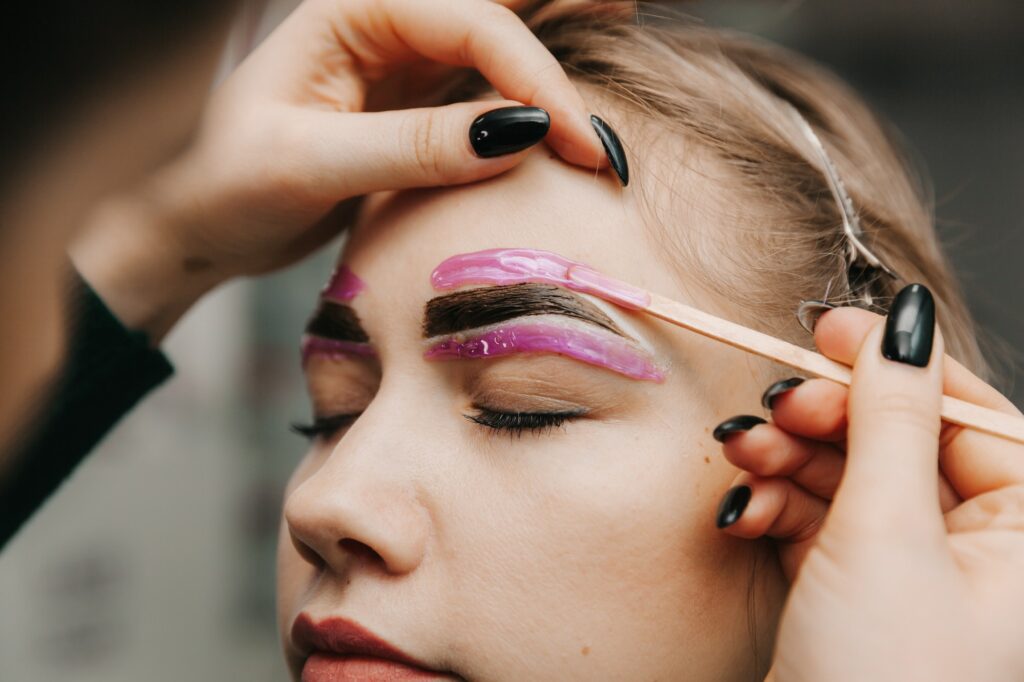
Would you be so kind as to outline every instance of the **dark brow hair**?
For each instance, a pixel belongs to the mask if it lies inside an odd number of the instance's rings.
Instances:
[[[566,316],[594,324],[622,336],[629,338],[605,313],[591,303],[569,291],[553,285],[536,283],[523,283],[511,285],[492,286],[459,291],[433,298],[426,303],[423,324],[423,334],[425,338],[477,328],[522,316],[553,314]]]
[[[347,305],[323,299],[304,330],[308,334],[330,339],[364,343],[369,341],[368,335],[364,329],[358,316],[354,309]]]

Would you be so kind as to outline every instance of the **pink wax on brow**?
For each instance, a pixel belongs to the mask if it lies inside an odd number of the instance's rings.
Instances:
[[[321,297],[341,302],[347,302],[351,300],[365,288],[365,283],[345,265],[339,265],[321,292]]]
[[[301,342],[301,352],[302,366],[304,367],[313,356],[322,356],[331,359],[338,359],[355,356],[375,356],[376,352],[373,346],[367,343],[337,340],[311,335],[304,335]]]
[[[564,355],[589,364],[602,367],[635,379],[659,382],[664,379],[664,375],[643,352],[623,340],[610,338],[604,334],[545,323],[520,323],[505,325],[464,339],[450,338],[431,346],[425,353],[426,359],[474,359],[498,357],[516,353],[529,353],[544,352]]]
[[[641,289],[602,274],[592,268],[549,251],[520,248],[498,248],[451,256],[436,267],[431,276],[432,285],[439,290],[451,289],[467,284],[482,284],[503,285],[529,282],[553,284],[596,296],[630,309],[644,309],[650,304],[650,295]]]

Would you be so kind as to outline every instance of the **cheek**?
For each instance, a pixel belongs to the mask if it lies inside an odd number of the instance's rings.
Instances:
[[[653,667],[672,666],[684,658],[706,659],[699,646],[680,649],[680,639],[712,641],[707,635],[724,616],[735,619],[735,602],[742,601],[745,588],[736,578],[744,572],[732,545],[714,527],[714,509],[699,493],[698,481],[730,474],[704,462],[704,453],[664,428],[646,431],[635,424],[592,424],[567,425],[567,432],[550,437],[526,437],[507,454],[521,459],[516,485],[504,485],[479,496],[487,501],[471,515],[465,510],[454,511],[469,528],[456,542],[467,550],[456,565],[465,592],[478,596],[475,618],[498,617],[524,623],[543,623],[543,627],[517,627],[513,636],[519,645],[552,656],[587,654],[587,665],[614,665],[614,661],[638,662],[637,652],[657,644],[662,652],[650,660]]]

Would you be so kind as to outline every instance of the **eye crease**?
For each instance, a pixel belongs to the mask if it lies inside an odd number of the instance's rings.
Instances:
[[[538,354],[559,355],[609,370],[633,379],[660,382],[665,377],[648,352],[610,316],[585,297],[551,282],[514,282],[448,292],[426,301],[420,332],[431,343],[423,356],[428,360],[492,358],[512,354]],[[306,326],[303,341],[303,364],[315,355],[335,359],[377,355],[356,311],[346,302],[365,285],[350,272],[338,271],[323,293],[319,305]],[[587,417],[590,408],[530,401],[527,408],[487,399],[473,402],[471,411],[462,416],[485,431],[519,437],[526,433],[547,434],[571,421]],[[357,419],[350,406],[333,414],[328,404],[323,404],[311,424],[294,424],[291,430],[313,441],[335,440]],[[556,317],[567,320],[559,325]]]

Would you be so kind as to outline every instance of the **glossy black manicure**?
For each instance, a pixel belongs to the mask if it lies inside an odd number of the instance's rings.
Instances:
[[[727,437],[736,433],[748,431],[756,425],[766,423],[765,419],[756,416],[748,415],[738,415],[724,421],[715,428],[712,434],[715,440],[724,443]]]
[[[740,485],[729,489],[725,494],[722,499],[719,506],[716,518],[716,526],[719,528],[724,528],[736,522],[740,517],[747,506],[751,497],[752,489],[746,485]]]
[[[550,125],[550,117],[543,108],[520,106],[499,108],[485,113],[473,121],[469,130],[470,141],[476,155],[483,158],[497,157],[521,151],[540,142],[548,132]]]
[[[767,410],[773,410],[773,400],[780,395],[804,383],[805,379],[798,377],[794,377],[776,382],[769,386],[762,395],[761,402],[762,406]]]
[[[607,123],[595,115],[591,115],[591,122],[606,151],[610,164],[624,187],[629,184],[629,171],[628,164],[623,147],[617,135]]]
[[[922,284],[910,284],[899,292],[895,298],[887,316],[881,348],[882,355],[887,359],[919,367],[926,367],[930,358],[933,344],[935,324],[935,307],[933,298],[929,290]]]

